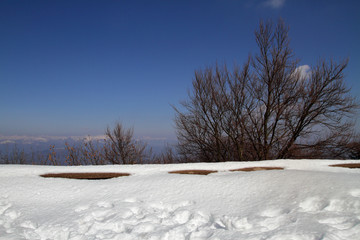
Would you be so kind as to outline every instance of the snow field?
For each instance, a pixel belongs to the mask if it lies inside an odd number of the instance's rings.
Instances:
[[[147,166],[133,166],[133,170],[126,165],[127,170],[132,170],[133,176],[107,180],[96,181],[61,179],[42,179],[36,174],[54,170],[54,167],[41,168],[22,166],[0,166],[0,183],[0,239],[47,239],[70,240],[105,239],[200,240],[207,239],[218,240],[234,239],[309,240],[360,240],[360,171],[356,169],[326,169],[321,160],[311,160],[311,165],[319,165],[309,169],[304,159],[302,162],[268,161],[264,164],[281,165],[288,169],[281,171],[237,172],[222,172],[205,176],[165,174],[162,168],[172,169],[177,166],[159,166],[147,171],[142,171]],[[226,163],[227,167],[234,168],[251,165],[251,163]],[[26,169],[34,171],[26,177],[19,177],[19,172],[26,173]],[[197,164],[190,164],[194,169]],[[214,167],[211,163],[207,169]],[[83,171],[90,169],[84,166]],[[120,166],[119,171],[125,172]],[[185,165],[179,165],[178,170]],[[224,167],[219,163],[218,168]],[[111,167],[104,167],[110,171]]]

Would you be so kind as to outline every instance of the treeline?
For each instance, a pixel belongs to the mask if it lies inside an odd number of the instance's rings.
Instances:
[[[57,165],[67,165],[71,166],[80,165],[95,165],[118,164],[157,164],[176,163],[180,161],[172,146],[167,145],[161,153],[157,154],[153,153],[152,149],[148,147],[146,143],[136,140],[133,136],[133,128],[126,129],[121,123],[117,123],[113,129],[108,127],[105,133],[106,138],[102,141],[100,140],[92,140],[88,138],[72,143],[65,142],[62,151],[50,144],[49,149],[46,153],[38,151],[33,151],[27,152],[15,145],[9,150],[0,152],[0,164],[12,164]]]
[[[195,159],[179,153],[177,151],[182,145],[174,146],[167,145],[162,152],[158,154],[154,154],[151,148],[145,143],[134,139],[133,134],[133,128],[125,129],[122,124],[117,123],[113,129],[108,128],[106,131],[106,138],[103,140],[93,140],[89,137],[72,143],[65,142],[61,151],[53,145],[50,145],[47,152],[34,150],[27,152],[14,144],[12,148],[5,151],[0,151],[0,164],[19,164],[42,165],[66,165],[70,166],[85,165],[129,164],[166,164],[175,163],[198,162],[204,161],[203,158]],[[314,146],[310,149],[302,149],[292,153],[292,159],[299,159],[303,158],[310,159],[360,159],[360,136],[350,141],[342,143],[325,150],[323,146]],[[217,150],[214,147],[211,151]]]

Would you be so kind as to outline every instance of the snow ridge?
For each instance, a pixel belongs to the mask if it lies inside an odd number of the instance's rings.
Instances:
[[[105,239],[132,240],[138,239],[157,240],[223,240],[238,239],[261,240],[360,240],[360,170],[326,168],[323,161],[312,161],[310,165],[289,162],[284,171],[234,172],[221,172],[205,176],[198,176],[166,174],[153,166],[151,171],[144,166],[133,176],[116,179],[97,181],[58,179],[46,179],[38,177],[39,171],[33,168],[33,173],[26,172],[23,166],[0,166],[0,240],[51,240],[101,240]],[[226,163],[230,169],[239,167],[239,163]],[[269,165],[275,165],[280,161],[268,161]],[[15,175],[9,172],[18,171]]]

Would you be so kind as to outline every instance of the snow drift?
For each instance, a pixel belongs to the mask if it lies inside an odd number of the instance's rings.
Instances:
[[[240,239],[333,240],[341,239],[354,240],[360,239],[360,169],[350,169],[327,166],[338,163],[353,163],[357,161],[308,160],[275,160],[277,161],[210,163],[158,165],[82,166],[78,167],[6,165],[0,165],[0,239],[54,239],[65,240],[110,239],[192,240],[209,239],[215,240]],[[40,178],[41,174],[61,172],[128,172],[131,176],[102,180],[83,180],[52,178]],[[170,174],[167,172],[187,169],[217,170],[219,172],[203,175]],[[256,166],[283,167],[283,170],[244,172],[233,172],[229,170]]]

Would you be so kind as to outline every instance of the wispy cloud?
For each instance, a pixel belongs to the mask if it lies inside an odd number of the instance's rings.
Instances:
[[[267,0],[264,2],[264,6],[270,7],[275,9],[279,9],[279,8],[283,7],[283,4],[284,6],[286,0]]]

